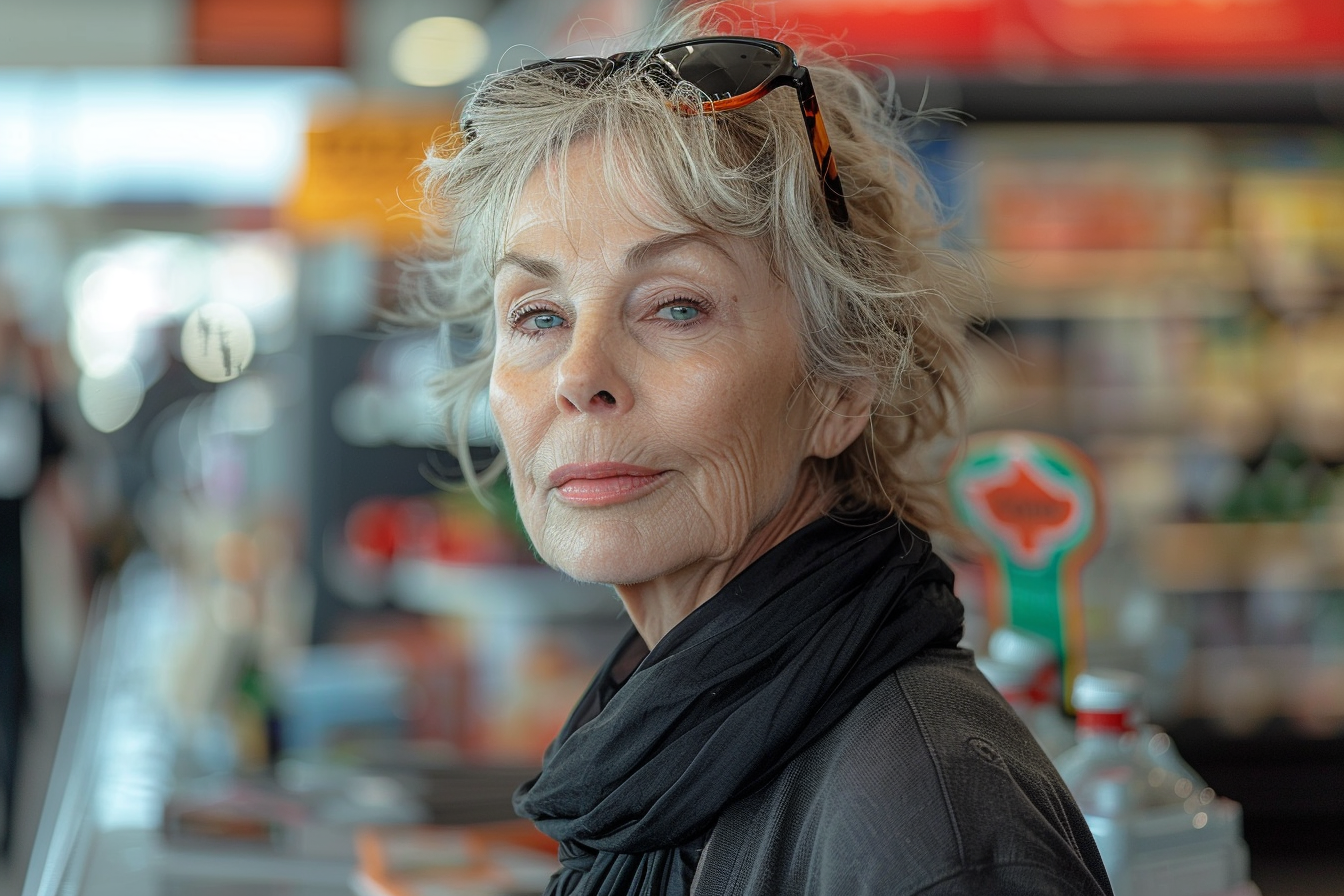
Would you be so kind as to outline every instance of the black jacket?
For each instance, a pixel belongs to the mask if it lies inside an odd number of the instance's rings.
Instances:
[[[1016,715],[976,669],[968,650],[942,648],[925,650],[890,674],[821,739],[800,754],[764,789],[735,802],[719,817],[701,855],[691,893],[695,896],[961,896],[1043,896],[1102,896],[1111,890],[1095,844],[1079,810],[1055,770]]]

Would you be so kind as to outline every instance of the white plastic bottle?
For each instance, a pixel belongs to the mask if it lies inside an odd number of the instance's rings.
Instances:
[[[976,660],[982,672],[1016,710],[1052,761],[1075,743],[1072,727],[1060,710],[1060,676],[1054,647],[1047,639],[1014,627],[995,630],[988,641],[988,658]]]
[[[1049,759],[1053,761],[1073,744],[1073,736],[1067,722],[1059,711],[1051,706],[1041,707],[1038,699],[1032,692],[1033,673],[1029,668],[1001,662],[985,657],[976,657],[976,663],[981,672],[1017,713]]]
[[[1096,670],[1077,676],[1072,699],[1077,713],[1077,745],[1059,757],[1056,764],[1082,810],[1100,850],[1116,896],[1208,896],[1212,894],[1249,894],[1258,892],[1248,880],[1248,853],[1241,836],[1241,810],[1238,803],[1219,797],[1187,775],[1154,762],[1135,725],[1143,680],[1133,673]]]
[[[1201,792],[1208,786],[1202,777],[1189,766],[1178,752],[1170,735],[1160,726],[1150,723],[1144,723],[1136,726],[1139,748],[1143,750],[1151,761],[1179,779],[1184,778],[1190,781],[1194,792]]]

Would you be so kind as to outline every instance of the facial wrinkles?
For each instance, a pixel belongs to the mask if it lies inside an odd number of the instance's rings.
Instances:
[[[571,170],[570,187],[575,195],[593,196],[580,218],[563,217],[533,177],[505,241],[505,250],[549,262],[559,275],[546,284],[512,267],[501,272],[496,294],[500,327],[491,386],[491,406],[500,425],[525,523],[544,558],[574,575],[612,582],[640,582],[733,559],[794,495],[812,413],[800,413],[794,394],[800,378],[799,348],[787,294],[758,254],[726,240],[737,266],[705,246],[685,246],[641,271],[626,270],[623,257],[630,246],[660,235],[604,208],[603,191]],[[547,476],[560,464],[611,460],[668,471],[666,485],[635,501],[594,510],[566,505],[551,491]],[[650,317],[645,301],[684,296],[713,303],[698,326],[681,329]],[[564,328],[529,339],[509,330],[508,309],[535,301],[567,319]],[[628,393],[616,409],[583,403],[605,383],[619,385]],[[559,399],[566,372],[584,384],[575,409]]]
[[[688,414],[678,405],[688,401],[729,421],[722,441],[699,446],[703,453],[693,458],[661,456],[661,462],[676,461],[700,482],[692,494],[700,508],[696,515],[711,523],[714,533],[709,546],[715,558],[729,555],[759,521],[763,508],[754,505],[769,488],[760,475],[789,463],[777,446],[766,444],[760,433],[770,428],[758,409],[778,404],[786,397],[763,395],[758,382],[761,371],[724,363],[724,357],[702,350],[689,353],[670,363],[650,353],[635,351],[630,362],[612,362],[611,367],[629,371],[626,383],[636,396],[633,413],[654,421],[651,435],[658,446],[679,454],[678,447],[697,443],[695,429],[704,422],[699,415]],[[607,441],[606,449],[630,462],[641,463],[643,452],[639,443],[625,445],[625,426],[594,438],[595,428],[584,427],[577,438],[565,432],[567,420],[562,415],[551,422],[555,440],[543,439],[532,450],[535,458],[525,478],[533,482],[544,480],[546,472],[564,460],[553,449],[565,444],[578,457],[592,457]],[[591,329],[575,340],[594,340],[584,349],[611,355],[631,352],[630,340],[622,334],[594,337]],[[677,384],[672,392],[643,388],[644,382]],[[579,533],[549,533],[572,546]],[[700,496],[712,496],[718,507],[708,506]],[[577,315],[588,313],[579,302]],[[766,377],[775,378],[773,371],[765,370]],[[628,524],[638,525],[638,519],[627,519]]]
[[[776,482],[778,471],[796,463],[801,431],[779,431],[778,420],[767,419],[766,408],[776,412],[787,399],[786,380],[770,367],[741,371],[745,376],[729,382],[717,382],[703,393],[726,395],[724,417],[731,422],[724,441],[703,457],[698,467],[703,481],[693,494],[699,503],[699,515],[712,523],[713,535],[708,549],[715,560],[729,560],[755,531],[777,513],[789,496]],[[760,380],[764,378],[776,380],[762,390]]]

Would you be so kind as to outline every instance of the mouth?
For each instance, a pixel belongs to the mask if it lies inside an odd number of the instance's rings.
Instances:
[[[576,506],[596,507],[622,503],[638,499],[659,487],[668,478],[668,471],[619,463],[566,464],[553,471],[548,478],[553,492],[562,502]]]

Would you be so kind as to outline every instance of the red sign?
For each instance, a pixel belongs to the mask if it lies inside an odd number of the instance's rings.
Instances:
[[[778,0],[772,19],[805,35],[837,39],[855,54],[876,56],[879,64],[897,68],[949,67],[963,71],[1015,71],[1031,73],[1127,69],[1220,72],[1344,69],[1344,0],[833,0],[824,4],[807,0]]]
[[[1078,496],[1043,479],[1038,471],[1022,459],[1014,459],[1005,475],[973,484],[968,489],[970,500],[981,509],[984,522],[1000,536],[1014,558],[1025,567],[1036,567],[1044,563],[1058,546],[1075,533],[1080,522],[1081,505]]]
[[[344,64],[346,35],[344,0],[193,0],[190,9],[191,62],[204,65],[250,65],[339,67]]]

